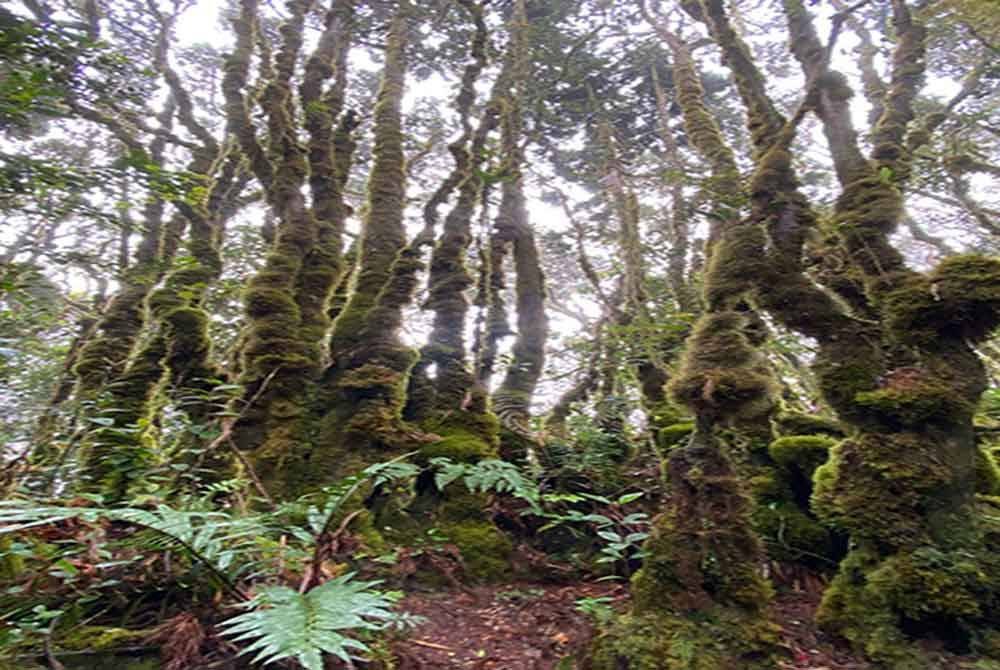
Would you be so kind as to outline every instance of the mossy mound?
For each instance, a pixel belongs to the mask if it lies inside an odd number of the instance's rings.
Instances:
[[[932,546],[923,546],[911,551],[902,551],[883,560],[873,548],[855,548],[842,563],[840,572],[825,593],[817,618],[822,626],[846,638],[875,661],[897,670],[922,670],[931,666],[910,637],[935,637],[945,648],[958,653],[989,653],[990,631],[995,630],[1000,599],[1000,560],[995,553],[971,548],[946,551]]]
[[[799,412],[783,411],[772,417],[772,422],[777,433],[782,437],[804,435],[827,435],[833,437],[843,437],[845,433],[843,426],[835,420],[815,414],[808,414]]]
[[[509,576],[511,571],[510,557],[513,549],[510,539],[488,521],[474,520],[464,520],[456,522],[440,524],[440,529],[444,536],[460,550],[465,570],[465,575],[475,581],[484,582],[497,582]]]
[[[590,670],[774,670],[784,653],[779,646],[780,628],[755,612],[744,612],[727,608],[705,612],[689,617],[661,613],[623,616],[595,640],[583,667]]]

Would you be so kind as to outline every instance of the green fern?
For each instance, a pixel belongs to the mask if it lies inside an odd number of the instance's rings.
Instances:
[[[462,479],[469,491],[479,493],[492,492],[509,494],[526,501],[536,510],[540,511],[540,499],[537,484],[521,473],[517,466],[506,461],[495,459],[485,459],[472,464],[456,463],[447,458],[441,457],[431,459],[430,463],[437,471],[435,475],[435,484],[440,491],[458,479]]]
[[[249,539],[265,534],[267,529],[262,517],[233,518],[224,513],[178,510],[162,505],[151,511],[137,508],[94,508],[49,506],[21,500],[0,501],[0,535],[23,531],[32,528],[75,518],[91,523],[102,519],[127,523],[147,531],[149,535],[136,538],[149,548],[181,550],[193,563],[202,565],[208,569],[217,584],[241,598],[242,594],[235,584],[235,578],[255,565],[250,561],[237,559],[248,552]]]
[[[252,662],[270,663],[293,657],[308,670],[323,670],[323,653],[333,655],[347,663],[369,649],[363,642],[349,635],[348,631],[381,630],[397,616],[389,610],[395,599],[393,595],[372,589],[379,582],[355,582],[351,573],[336,578],[303,594],[287,587],[275,586],[265,588],[246,606],[252,610],[221,623],[222,634],[240,642],[254,640],[241,653],[257,652]]]

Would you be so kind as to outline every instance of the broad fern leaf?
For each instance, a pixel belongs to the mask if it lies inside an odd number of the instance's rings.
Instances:
[[[256,653],[253,662],[271,663],[293,657],[308,670],[323,670],[322,655],[331,654],[346,662],[369,648],[347,633],[353,630],[380,630],[396,616],[390,609],[393,599],[390,595],[373,589],[378,582],[354,582],[352,573],[334,579],[303,594],[281,585],[264,588],[247,606],[252,610],[227,620],[221,626],[223,635],[233,637],[235,641],[254,640],[241,653]]]

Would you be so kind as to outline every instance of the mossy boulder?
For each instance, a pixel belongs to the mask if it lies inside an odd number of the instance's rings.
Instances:
[[[464,520],[455,522],[441,524],[439,528],[444,536],[460,550],[465,570],[466,576],[476,581],[485,582],[497,582],[508,576],[511,570],[510,558],[513,548],[511,540],[489,521]]]

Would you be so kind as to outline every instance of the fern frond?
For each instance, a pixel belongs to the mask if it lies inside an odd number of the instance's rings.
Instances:
[[[173,548],[181,550],[195,563],[205,565],[220,585],[239,597],[244,597],[233,581],[239,573],[251,568],[253,564],[247,561],[236,561],[247,549],[247,540],[268,532],[262,517],[233,518],[225,513],[178,510],[162,505],[153,510],[133,508],[97,508],[46,506],[23,500],[0,501],[0,535],[16,532],[74,518],[93,523],[101,519],[126,523],[151,532],[155,539],[148,541],[157,549]]]
[[[241,653],[256,653],[253,662],[269,663],[293,657],[308,670],[323,670],[322,656],[325,652],[347,662],[368,649],[367,645],[349,635],[347,631],[380,630],[397,615],[389,610],[394,600],[390,595],[373,589],[379,582],[353,582],[353,572],[329,581],[303,594],[283,586],[266,587],[246,607],[253,609],[221,623],[222,634],[238,642],[253,640]]]
[[[469,491],[480,493],[492,492],[509,494],[528,502],[534,510],[540,510],[540,496],[536,483],[522,473],[517,466],[509,462],[497,459],[486,459],[470,464],[456,463],[447,458],[433,458],[430,465],[437,470],[435,474],[435,483],[439,490],[461,478]]]

